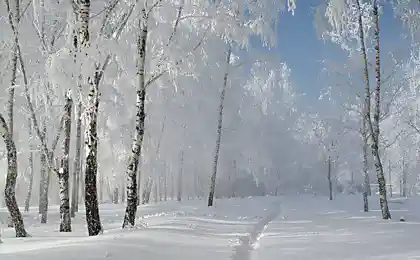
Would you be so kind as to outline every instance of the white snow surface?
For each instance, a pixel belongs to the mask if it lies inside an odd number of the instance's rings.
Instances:
[[[2,243],[0,247],[0,260],[7,260],[57,260],[90,260],[99,259],[120,260],[131,260],[145,259],[149,260],[180,259],[254,260],[295,259],[358,259],[420,259],[420,248],[418,244],[418,234],[420,234],[420,220],[419,199],[391,198],[390,205],[393,216],[393,220],[381,220],[377,197],[370,198],[371,213],[362,212],[362,196],[339,196],[332,202],[323,197],[302,196],[288,197],[258,197],[216,200],[214,208],[207,208],[205,200],[193,200],[181,202],[172,201],[138,207],[137,227],[130,230],[120,229],[123,219],[124,205],[100,205],[101,218],[105,233],[96,237],[87,237],[83,209],[72,221],[73,233],[58,233],[59,219],[58,207],[51,207],[47,224],[39,224],[37,208],[31,208],[30,213],[24,213],[25,223],[31,237],[27,238],[15,238],[13,229],[3,226]],[[0,209],[0,220],[7,221],[7,213],[5,209]],[[404,216],[405,222],[399,220]]]

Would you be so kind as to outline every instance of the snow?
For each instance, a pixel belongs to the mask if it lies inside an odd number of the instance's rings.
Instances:
[[[416,239],[420,231],[420,211],[415,209],[419,199],[391,198],[390,205],[394,220],[381,220],[377,197],[370,197],[371,212],[367,213],[362,212],[362,196],[339,196],[329,202],[326,197],[301,196],[287,197],[257,197],[216,200],[214,208],[207,208],[204,200],[194,200],[179,202],[171,201],[139,207],[137,225],[134,229],[121,230],[124,213],[124,205],[101,204],[101,218],[105,231],[103,235],[92,237],[87,237],[84,219],[84,212],[79,212],[72,222],[73,233],[58,233],[60,218],[58,207],[51,207],[48,224],[39,224],[36,208],[31,208],[31,213],[24,213],[25,223],[31,237],[27,238],[14,238],[14,230],[4,226],[2,237],[4,243],[0,244],[0,259],[15,260],[30,260],[52,259],[68,260],[75,259],[83,260],[106,259],[114,260],[123,259],[157,259],[231,259],[235,260],[280,259],[420,259],[420,250]],[[4,221],[7,216],[6,209],[0,209],[0,219]],[[400,216],[404,216],[405,222],[400,222]]]

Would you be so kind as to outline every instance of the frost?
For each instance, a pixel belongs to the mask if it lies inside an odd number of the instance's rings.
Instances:
[[[289,81],[291,71],[285,63],[281,63],[279,68],[274,68],[269,64],[271,63],[256,61],[251,69],[251,77],[245,86],[245,89],[250,91],[253,96],[260,102],[263,114],[267,114],[270,104],[273,102],[274,98],[280,98],[285,107],[291,108],[293,106],[294,98],[294,94]]]
[[[354,0],[329,0],[325,10],[325,17],[330,27],[322,33],[322,37],[328,39],[341,46],[341,48],[349,53],[349,55],[353,55],[355,51],[360,49],[359,38],[358,10]],[[373,21],[372,12],[373,8],[370,2],[365,2],[361,1],[362,18],[363,22],[365,39],[371,39],[371,30],[373,27]]]

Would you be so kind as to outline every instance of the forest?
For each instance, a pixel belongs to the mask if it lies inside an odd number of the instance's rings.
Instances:
[[[0,9],[0,103],[0,133],[4,142],[0,146],[0,165],[4,175],[0,180],[0,207],[7,207],[7,225],[15,229],[16,237],[29,237],[22,214],[31,210],[39,211],[39,223],[47,223],[51,205],[59,205],[60,232],[72,232],[72,219],[84,209],[88,235],[93,236],[103,233],[100,209],[101,204],[125,204],[125,213],[120,220],[122,228],[135,228],[138,206],[173,200],[179,201],[199,199],[210,208],[220,198],[294,194],[301,193],[327,197],[331,200],[340,193],[360,196],[360,208],[368,212],[371,206],[368,198],[377,193],[381,219],[390,219],[389,196],[416,196],[419,191],[418,145],[420,136],[418,85],[420,78],[420,2],[415,0],[317,0],[310,17],[319,40],[332,47],[344,58],[339,60],[325,59],[319,62],[321,87],[314,101],[308,101],[308,95],[294,81],[294,77],[305,77],[306,72],[288,64],[277,49],[280,18],[289,16],[288,21],[299,22],[300,1],[292,0],[17,0],[3,0]],[[404,44],[395,48],[384,42],[391,23]]]

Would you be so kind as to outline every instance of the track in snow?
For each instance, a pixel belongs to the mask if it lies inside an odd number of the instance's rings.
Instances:
[[[280,202],[275,202],[271,208],[271,212],[257,223],[247,235],[239,238],[240,243],[237,247],[236,245],[234,253],[230,259],[233,260],[250,260],[253,251],[256,247],[258,240],[262,237],[263,233],[269,224],[281,214]]]

